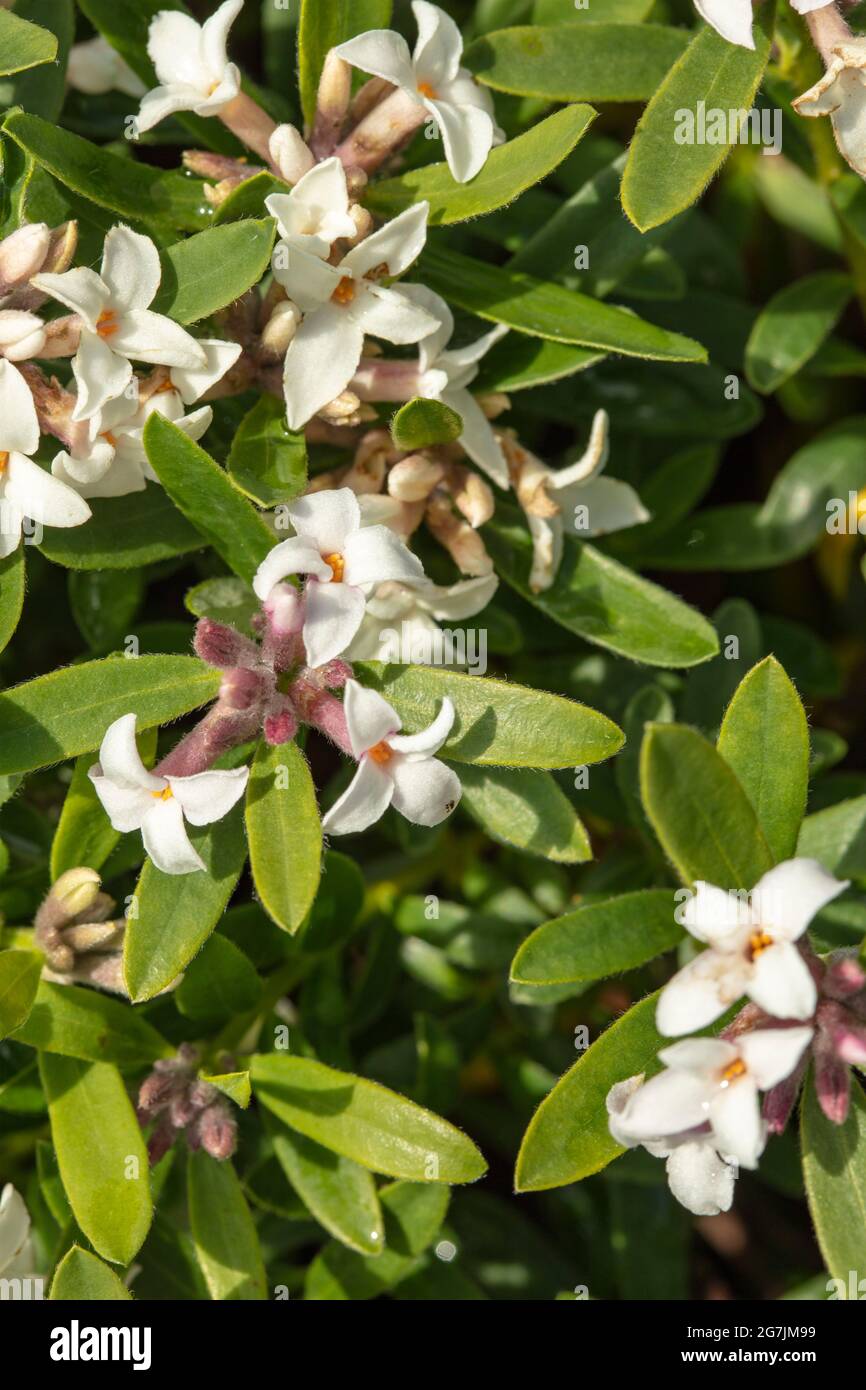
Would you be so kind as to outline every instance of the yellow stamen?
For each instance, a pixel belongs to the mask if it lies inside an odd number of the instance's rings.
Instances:
[[[727,1085],[745,1074],[747,1069],[745,1064],[741,1059],[737,1058],[728,1065],[723,1071],[721,1080],[723,1085]]]
[[[163,801],[166,801],[173,798],[173,793],[170,786],[166,786],[162,791],[154,791],[150,793],[153,798]]]
[[[105,310],[99,316],[96,329],[98,336],[103,339],[107,339],[113,336],[118,330],[120,325],[117,312],[113,310]]]
[[[323,557],[325,563],[329,565],[332,571],[332,578],[331,582],[342,582],[345,569],[345,560],[342,554],[338,553],[332,553]]]
[[[759,956],[767,949],[774,944],[774,938],[761,928],[750,936],[748,949],[750,958],[754,961]]]
[[[417,89],[420,95],[428,99],[435,99],[437,94],[435,88],[428,82],[422,81],[418,85]]]
[[[331,296],[332,302],[344,306],[353,302],[356,294],[356,288],[354,279],[350,276],[343,276]]]
[[[116,447],[117,443],[117,437],[110,431],[104,431],[101,437],[105,439],[111,447]]]
[[[386,741],[382,741],[367,750],[367,755],[377,764],[382,765],[388,763],[393,756],[393,751]]]
[[[10,456],[9,452],[5,451],[0,451],[0,476],[4,473],[8,467]]]

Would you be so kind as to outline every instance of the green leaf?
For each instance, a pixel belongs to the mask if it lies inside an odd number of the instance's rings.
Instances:
[[[797,856],[817,859],[831,873],[840,878],[847,876],[860,877],[866,875],[866,796],[857,796],[843,801],[807,816],[803,821],[797,844]]]
[[[204,450],[175,425],[157,413],[150,416],[144,432],[144,444],[149,462],[178,508],[208,540],[230,568],[242,578],[251,581],[258,567],[274,544],[275,538],[266,522],[233,485],[225,473]]]
[[[143,222],[167,222],[183,230],[197,231],[210,220],[211,213],[203,194],[201,182],[178,173],[160,170],[114,153],[36,116],[21,112],[12,112],[3,123],[3,131],[62,184],[96,204],[124,217]]]
[[[587,833],[573,806],[549,772],[526,768],[477,768],[463,764],[458,771],[463,789],[462,804],[490,837],[500,842],[556,862],[579,863],[593,858]]]
[[[853,291],[853,286],[849,275],[834,271],[820,271],[803,278],[777,292],[764,307],[755,322],[746,347],[745,368],[749,383],[756,390],[766,394],[772,393],[810,361],[835,327]]]
[[[238,805],[224,818],[207,827],[190,830],[190,838],[207,869],[182,876],[164,874],[147,859],[137,885],[125,933],[124,974],[131,998],[136,1002],[147,1000],[168,987],[187,966],[218,924],[238,880],[247,855],[241,809]]]
[[[267,1298],[266,1274],[255,1226],[231,1160],[217,1161],[200,1149],[188,1157],[188,1195],[190,1224],[196,1253],[211,1299],[222,1301],[259,1301]]]
[[[21,617],[24,602],[25,582],[24,548],[20,545],[13,553],[0,561],[0,653],[5,649],[15,632]]]
[[[188,967],[173,997],[179,1011],[186,1017],[204,1026],[212,1027],[255,1008],[260,1000],[262,991],[259,977],[247,956],[232,941],[215,932]]]
[[[415,398],[399,408],[391,420],[391,437],[396,448],[412,451],[437,445],[446,445],[458,440],[463,430],[463,420],[456,411],[439,401],[420,398]]]
[[[473,390],[480,393],[493,391],[516,392],[559,380],[603,361],[605,355],[598,352],[514,333],[510,333],[496,344],[485,356],[480,364],[479,374],[473,385]]]
[[[463,1183],[476,1181],[486,1170],[484,1158],[469,1138],[447,1121],[377,1083],[329,1067],[310,1058],[275,1053],[253,1057],[251,1071],[254,1093],[288,1127],[373,1171],[415,1182]]]
[[[615,1083],[647,1070],[664,1042],[654,1024],[657,993],[642,1000],[599,1036],[543,1100],[529,1124],[518,1155],[514,1185],[519,1192],[544,1190],[576,1182],[599,1171],[624,1151],[610,1135],[606,1105],[607,1094]]]
[[[56,1268],[49,1295],[51,1301],[132,1301],[132,1295],[113,1270],[91,1252],[74,1244]]]
[[[688,885],[700,879],[725,889],[749,889],[773,866],[773,858],[752,806],[737,777],[713,745],[688,726],[672,724],[648,725],[641,752],[641,789],[645,810],[662,846],[683,882]]]
[[[178,510],[164,489],[155,483],[149,483],[144,491],[122,497],[91,500],[92,516],[85,525],[75,528],[48,528],[38,549],[52,562],[74,570],[129,570],[205,548],[205,538]]]
[[[201,1071],[200,1076],[202,1080],[214,1086],[242,1109],[248,1109],[252,1097],[251,1084],[248,1070],[214,1075]]]
[[[286,1177],[314,1218],[345,1247],[365,1255],[379,1255],[384,1248],[384,1224],[375,1183],[367,1169],[340,1155],[334,1153],[301,1134],[271,1123],[273,1149]]]
[[[685,112],[698,121],[702,112],[722,111],[727,122],[729,112],[750,110],[768,59],[775,22],[775,0],[769,0],[755,12],[754,51],[730,43],[708,26],[699,31],[653,95],[637,127],[631,146],[622,186],[622,200],[625,213],[642,232],[666,222],[697,200],[733,148],[728,142],[710,144],[697,128],[690,143],[678,143],[679,132],[690,133],[682,118]]]
[[[445,696],[450,697],[456,712],[455,723],[442,751],[446,757],[457,762],[509,767],[566,768],[601,761],[615,754],[623,743],[620,729],[603,715],[583,705],[546,692],[530,690],[514,683],[461,674],[431,667],[391,665],[374,662],[357,662],[354,669],[360,681],[380,691],[403,719],[407,732],[416,732],[431,724]]]
[[[391,0],[326,0],[301,0],[298,39],[299,82],[303,114],[307,124],[311,125],[315,115],[318,84],[326,55],[330,49],[367,30],[387,29],[391,18]]]
[[[668,361],[706,362],[706,351],[691,339],[654,326],[633,313],[539,279],[465,257],[450,249],[428,245],[419,266],[419,277],[452,304],[488,320],[504,323],[520,332],[550,340],[633,356]]]
[[[511,27],[478,39],[464,53],[465,64],[482,83],[500,91],[552,101],[629,102],[649,100],[688,44],[688,34],[681,30],[656,24],[646,25],[595,23],[585,26]]]
[[[19,107],[54,123],[59,119],[66,95],[66,74],[69,52],[75,34],[75,13],[73,0],[15,0],[15,19],[38,27],[40,34],[56,41],[53,59],[21,72],[8,83],[4,83],[3,104],[9,108]],[[0,48],[6,48],[0,39]]]
[[[52,882],[69,869],[85,865],[99,872],[119,842],[121,834],[111,825],[88,774],[98,755],[91,752],[81,756],[77,761],[52,842],[50,863]],[[152,766],[156,750],[156,730],[147,730],[137,736],[139,752],[146,766]]]
[[[322,833],[315,787],[303,752],[292,742],[272,748],[263,742],[259,745],[251,771],[246,800],[246,824],[252,874],[257,896],[270,917],[287,932],[295,933],[307,917],[317,893],[321,873]]]
[[[662,667],[690,667],[712,658],[719,648],[716,633],[704,617],[663,588],[648,581],[590,544],[569,543],[565,546],[562,562],[553,586],[542,593],[533,593],[529,583],[532,561],[532,542],[524,521],[515,510],[500,504],[496,517],[483,528],[483,536],[500,576],[530,603],[561,626],[592,643],[634,660]]]
[[[44,1053],[39,1057],[40,1074],[49,1109],[52,1137],[63,1185],[78,1224],[99,1255],[115,1264],[128,1265],[144,1242],[152,1217],[148,1159],[141,1130],[118,1070],[107,1063],[86,1061]]]
[[[0,1040],[26,1022],[33,1006],[39,984],[43,962],[41,952],[22,950],[0,950]]]
[[[234,485],[255,503],[267,508],[291,501],[303,492],[307,482],[307,453],[304,432],[291,432],[286,422],[284,401],[264,395],[244,418],[235,434],[227,463],[227,470]]]
[[[683,930],[675,921],[676,900],[673,891],[666,889],[648,889],[624,894],[599,903],[591,903],[541,925],[520,945],[511,967],[511,980],[523,985],[556,985],[589,982],[632,969],[673,948],[683,937]]]
[[[718,740],[718,751],[735,773],[753,806],[760,826],[776,862],[781,862],[795,855],[798,836],[806,805],[809,773],[809,736],[806,716],[798,694],[783,668],[772,655],[751,670],[738,688],[725,714]]]
[[[146,590],[143,574],[138,571],[119,573],[96,571],[72,571],[68,577],[68,589],[71,609],[77,626],[88,645],[95,650],[107,650],[123,641],[138,611]]]
[[[78,755],[99,746],[109,725],[127,712],[136,712],[139,731],[171,721],[214,698],[219,689],[220,674],[193,657],[146,655],[133,659],[115,657],[61,669],[8,690],[0,696],[0,774],[29,771]]]
[[[15,1032],[15,1040],[45,1052],[84,1060],[113,1063],[118,1066],[140,1066],[170,1054],[171,1047],[147,1021],[124,1002],[103,993],[77,986],[61,985],[40,981],[30,1016]]]
[[[833,1124],[821,1111],[816,1092],[814,1074],[810,1069],[801,1110],[803,1169],[810,1211],[818,1241],[828,1272],[841,1283],[837,1287],[838,1298],[850,1298],[850,1271],[860,1269],[866,1232],[866,1100],[858,1083],[852,1079],[849,1115],[843,1125]]]
[[[468,184],[457,183],[445,162],[428,165],[373,184],[365,199],[366,205],[380,218],[391,218],[424,199],[430,204],[429,226],[452,224],[489,213],[510,203],[527,189],[547,176],[572,152],[597,115],[588,105],[572,105],[552,114],[512,140],[492,150],[482,171]]]
[[[186,593],[184,600],[186,608],[197,617],[209,617],[215,621],[229,625],[249,636],[254,636],[251,619],[261,611],[261,604],[250,586],[236,576],[220,576],[195,586]]]
[[[251,219],[206,230],[178,242],[161,253],[162,273],[161,287],[152,307],[155,312],[167,315],[182,324],[191,324],[208,317],[231,304],[260,280],[270,264],[276,226],[271,218],[256,221]]]
[[[384,1219],[385,1249],[374,1258],[364,1257],[333,1243],[326,1245],[308,1268],[305,1286],[305,1299],[315,1301],[368,1300],[396,1287],[418,1267],[420,1257],[440,1231],[448,1209],[450,1194],[448,1188],[398,1182],[382,1187],[380,1195]]]
[[[7,11],[0,11],[0,76],[6,76],[43,63],[53,62],[57,55],[58,46],[56,37],[47,30],[30,23]]]

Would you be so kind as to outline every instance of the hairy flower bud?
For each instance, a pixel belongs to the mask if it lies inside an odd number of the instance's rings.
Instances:
[[[258,649],[253,642],[235,629],[208,618],[201,618],[197,625],[194,640],[194,649],[199,658],[218,669],[228,669],[240,666],[254,666],[258,660]]]
[[[261,346],[265,354],[274,360],[282,360],[294,338],[302,318],[301,312],[291,300],[284,300],[276,305],[261,335]]]
[[[444,466],[439,461],[427,458],[420,454],[412,454],[394,465],[388,475],[388,491],[391,496],[402,502],[414,502],[426,499],[445,476]]]

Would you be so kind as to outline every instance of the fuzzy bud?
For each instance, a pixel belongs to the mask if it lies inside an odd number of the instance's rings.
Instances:
[[[264,353],[273,360],[282,360],[294,338],[302,318],[300,309],[290,300],[284,300],[277,304],[261,334],[261,346]]]
[[[266,696],[269,684],[266,674],[243,667],[238,667],[225,672],[220,688],[220,702],[223,707],[240,712],[245,712],[255,709]]]
[[[456,516],[451,508],[450,497],[437,491],[430,498],[425,513],[428,528],[433,536],[448,552],[461,572],[471,578],[493,573],[493,563],[479,534],[462,518]]]
[[[197,1136],[201,1146],[211,1157],[219,1161],[224,1161],[230,1158],[235,1151],[237,1140],[237,1124],[223,1102],[218,1101],[203,1111],[196,1123]]]
[[[0,241],[0,295],[4,295],[13,289],[26,283],[42,269],[51,243],[51,231],[45,222],[25,225]]]
[[[297,129],[292,124],[283,124],[276,128],[270,138],[269,147],[271,159],[285,181],[294,186],[315,164],[315,157]]]
[[[25,310],[8,309],[0,311],[0,356],[12,362],[22,361],[42,355],[46,344],[46,332],[42,320],[37,316]]]
[[[266,714],[263,723],[263,731],[266,742],[271,746],[279,746],[289,742],[296,736],[298,725],[298,719],[287,701],[283,706]]]
[[[215,668],[227,670],[239,666],[254,666],[258,659],[258,649],[252,641],[231,627],[208,618],[201,618],[197,624],[194,640],[194,650],[199,658]]]
[[[429,459],[420,454],[413,454],[394,465],[388,476],[388,491],[391,496],[402,502],[415,502],[425,500],[442,480],[445,475],[445,470],[442,464],[433,459]]]
[[[61,909],[66,919],[70,920],[91,908],[98,898],[101,882],[99,874],[91,868],[83,866],[68,870],[57,879],[49,896],[53,898]]]

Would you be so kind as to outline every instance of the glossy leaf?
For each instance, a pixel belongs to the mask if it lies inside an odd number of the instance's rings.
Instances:
[[[384,1225],[375,1183],[369,1171],[345,1157],[334,1153],[301,1134],[274,1123],[272,1127],[272,1141],[275,1154],[288,1180],[315,1219],[343,1246],[367,1255],[379,1255],[384,1247]]]
[[[458,770],[463,789],[462,804],[490,838],[555,862],[574,863],[584,862],[593,857],[589,837],[573,806],[549,772],[524,768],[479,768],[463,765]]]
[[[0,16],[0,76],[6,76],[40,64],[52,62],[57,54],[57,38],[47,30],[30,23],[7,11],[1,11]]]
[[[246,1200],[230,1160],[219,1162],[200,1149],[188,1157],[188,1194],[190,1225],[197,1258],[206,1282],[211,1299],[221,1301],[253,1301],[266,1299],[266,1276],[257,1234]]]
[[[683,930],[675,920],[676,901],[673,891],[666,889],[647,889],[614,897],[599,903],[590,903],[540,926],[522,943],[511,965],[511,979],[523,985],[552,985],[593,981],[634,968],[671,949],[683,938]]]
[[[39,549],[49,560],[72,570],[95,571],[123,571],[166,560],[204,548],[206,539],[181,513],[161,486],[150,482],[142,492],[119,498],[93,499],[90,503],[92,515],[86,525],[70,529],[50,528],[45,531]]]
[[[15,1040],[45,1052],[89,1061],[110,1062],[120,1066],[139,1066],[170,1054],[170,1046],[143,1016],[115,997],[90,989],[41,981],[28,1017],[15,1034]]]
[[[235,434],[227,463],[228,474],[237,488],[259,506],[272,507],[288,502],[303,492],[307,481],[307,453],[304,432],[294,433],[287,428],[284,401],[264,395],[244,418]]]
[[[773,392],[810,361],[834,328],[852,293],[853,287],[849,276],[833,271],[821,271],[805,277],[779,291],[762,310],[752,329],[746,349],[745,366],[749,383],[754,389],[766,394]]]
[[[261,981],[247,956],[231,941],[218,933],[214,933],[188,967],[173,997],[178,1010],[186,1017],[204,1026],[219,1024],[255,1008],[261,998]]]
[[[395,1288],[417,1268],[420,1257],[442,1227],[448,1208],[450,1195],[447,1188],[398,1182],[381,1188],[381,1201],[384,1218],[385,1248],[375,1259],[358,1255],[334,1243],[325,1246],[309,1267],[305,1284],[305,1298],[312,1301],[367,1300]]]
[[[247,219],[237,223],[212,228],[178,242],[162,253],[162,281],[153,309],[183,324],[193,324],[232,304],[258,282],[269,267],[276,229],[270,219],[253,220]]]
[[[257,750],[247,790],[246,824],[250,853],[250,864],[257,895],[265,909],[278,926],[289,932],[296,932],[309,912],[317,893],[321,871],[322,834],[315,788],[304,754],[294,742],[272,748],[263,742]]]
[[[628,102],[648,100],[687,46],[688,35],[680,30],[656,24],[646,26],[600,22],[581,27],[554,26],[550,28],[518,27],[502,30],[475,41],[465,53],[465,63],[479,80],[497,90],[552,101]]]
[[[21,950],[0,950],[0,1038],[4,1038],[25,1023],[32,1009],[40,979],[43,960],[41,952]]]

